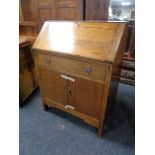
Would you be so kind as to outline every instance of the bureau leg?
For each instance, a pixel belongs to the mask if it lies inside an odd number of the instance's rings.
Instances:
[[[48,110],[48,107],[45,103],[43,106],[43,110],[46,111]]]
[[[102,137],[103,135],[103,126],[101,126],[100,128],[99,126],[97,133],[99,137]]]
[[[42,100],[42,106],[44,111],[47,111],[48,108],[43,99]]]

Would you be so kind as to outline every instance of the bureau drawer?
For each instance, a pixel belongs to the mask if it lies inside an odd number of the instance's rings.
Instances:
[[[64,74],[68,74],[73,76],[77,76],[93,80],[104,83],[103,82],[105,81],[106,70],[106,66],[105,64],[101,64],[84,61],[76,60],[74,59],[57,56],[47,54],[43,54],[39,53],[37,54],[38,62],[39,66],[45,67],[52,70],[57,71]]]
[[[123,60],[122,66],[128,68],[135,69],[135,62],[131,61]]]
[[[134,71],[124,70],[122,68],[121,72],[121,76],[124,77],[128,78],[135,79],[135,72]]]

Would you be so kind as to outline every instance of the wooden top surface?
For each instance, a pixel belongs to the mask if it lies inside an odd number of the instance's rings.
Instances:
[[[108,62],[113,63],[121,41],[126,25],[125,23],[103,22],[75,22],[55,21],[47,21],[49,22],[45,22],[43,27],[36,40],[33,46],[33,49],[55,53],[79,57],[83,57],[88,59],[92,59],[103,62]]]
[[[25,37],[21,36],[19,36],[19,46],[21,46],[26,45],[31,43],[32,42]]]

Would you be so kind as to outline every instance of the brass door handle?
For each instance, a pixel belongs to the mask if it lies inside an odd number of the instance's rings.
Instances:
[[[65,109],[69,109],[67,108],[74,110],[76,108],[74,107],[69,105],[65,105]]]
[[[67,80],[67,76],[63,74],[60,75],[63,79]]]
[[[74,82],[75,82],[75,79],[71,77],[67,77],[69,81]]]
[[[62,74],[60,75],[63,79],[68,80],[72,82],[75,82],[75,79],[66,75]]]

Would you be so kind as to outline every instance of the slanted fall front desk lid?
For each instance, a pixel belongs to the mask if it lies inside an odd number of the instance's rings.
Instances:
[[[44,24],[33,46],[33,49],[36,50],[46,51],[54,53],[67,55],[86,58],[87,59],[91,59],[103,62],[106,62],[113,63],[124,33],[125,31],[126,25],[125,23],[105,22],[71,22],[65,21],[67,22],[61,21],[48,21],[44,23]]]

